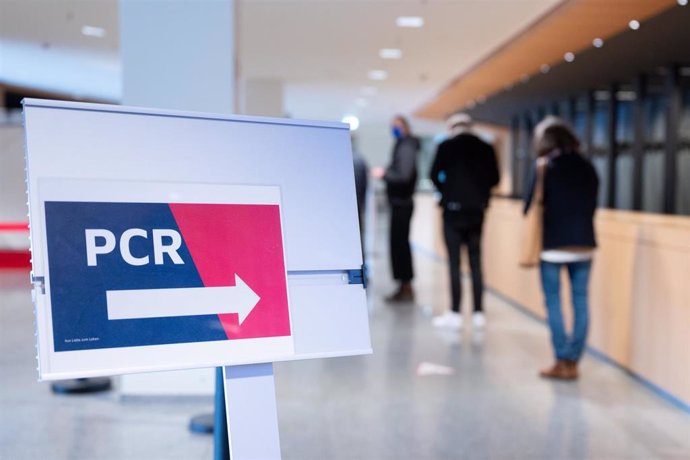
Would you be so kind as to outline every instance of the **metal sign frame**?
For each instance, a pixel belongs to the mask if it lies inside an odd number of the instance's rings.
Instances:
[[[348,125],[267,118],[215,115],[117,106],[26,99],[24,113],[35,305],[36,309],[40,377],[47,380],[161,370],[273,362],[287,360],[366,354],[371,353],[366,298],[361,275],[362,264]],[[186,345],[175,344],[99,350],[56,351],[53,342],[49,296],[51,287],[44,206],[50,200],[84,201],[173,202],[207,202],[232,203],[238,201],[237,188],[270,187],[280,189],[280,198],[293,346],[227,353],[220,342]],[[160,361],[155,355],[165,348],[164,356],[179,356],[185,359]],[[136,358],[149,354],[147,359],[137,363]],[[179,347],[194,351],[180,354]]]

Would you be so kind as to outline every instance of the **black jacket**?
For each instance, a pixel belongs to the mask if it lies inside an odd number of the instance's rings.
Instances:
[[[411,136],[407,136],[397,140],[394,147],[391,164],[388,167],[383,178],[387,185],[387,193],[390,204],[411,204],[417,181],[417,155],[420,148],[420,141],[415,137]]]
[[[436,156],[429,176],[442,196],[441,205],[445,208],[451,210],[483,211],[488,205],[491,190],[499,181],[499,174],[495,152],[493,147],[471,133],[462,133],[443,142],[438,146]]]
[[[355,186],[358,210],[360,214],[364,211],[367,186],[368,186],[368,165],[364,159],[357,151],[353,151],[353,160],[354,172]]]
[[[544,214],[543,249],[553,249],[565,247],[596,247],[596,242],[593,219],[597,203],[599,181],[595,169],[588,159],[577,153],[566,153],[553,156],[548,162],[544,178]],[[526,197],[524,212],[527,212],[532,200],[535,182],[535,169],[532,173],[531,184]]]

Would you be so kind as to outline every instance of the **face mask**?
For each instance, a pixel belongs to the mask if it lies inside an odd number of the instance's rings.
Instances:
[[[392,129],[392,134],[395,139],[400,139],[402,136],[402,130],[397,126],[393,126]]]

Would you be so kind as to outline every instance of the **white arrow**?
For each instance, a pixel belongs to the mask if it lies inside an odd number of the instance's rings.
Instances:
[[[189,316],[238,313],[240,326],[259,301],[260,297],[236,274],[235,278],[236,286],[218,287],[151,289],[125,290],[112,290],[106,291],[108,318],[110,320]]]

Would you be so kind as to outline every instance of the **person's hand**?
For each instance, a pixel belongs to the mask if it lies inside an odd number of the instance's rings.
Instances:
[[[376,179],[381,179],[384,177],[385,173],[385,169],[381,167],[375,167],[371,169],[371,176]]]

